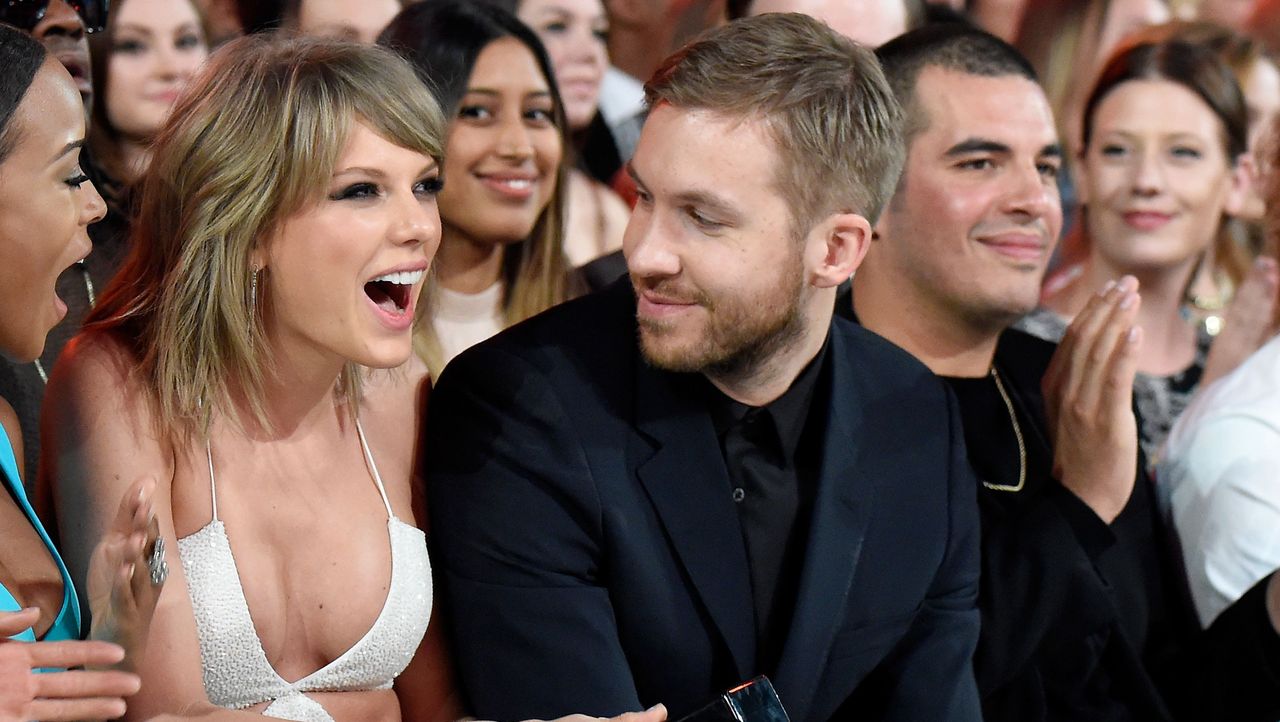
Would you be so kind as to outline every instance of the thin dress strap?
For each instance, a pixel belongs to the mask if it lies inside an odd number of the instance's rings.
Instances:
[[[211,444],[210,439],[206,436],[206,448],[209,472],[212,507],[212,519],[217,522],[218,518],[216,495],[216,485],[214,473],[214,469],[211,452]]]
[[[358,435],[364,455],[370,471],[374,479],[387,511],[389,518],[394,516],[385,490],[384,485],[370,450],[359,419],[357,417],[355,424]]]

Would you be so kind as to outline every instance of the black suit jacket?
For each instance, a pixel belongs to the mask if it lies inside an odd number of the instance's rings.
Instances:
[[[643,363],[637,348],[634,297],[625,279],[605,291],[565,304],[475,347],[451,362],[432,395],[427,424],[425,458],[434,559],[462,687],[473,712],[485,719],[549,718],[575,711],[606,716],[665,702],[674,720],[755,673],[756,638],[747,558],[727,472],[696,376],[660,371]],[[845,320],[835,320],[829,338],[831,397],[813,399],[827,411],[826,438],[795,614],[773,682],[793,720],[976,720],[981,717],[970,662],[979,629],[975,602],[978,568],[977,510],[954,399],[943,385],[909,355]]]

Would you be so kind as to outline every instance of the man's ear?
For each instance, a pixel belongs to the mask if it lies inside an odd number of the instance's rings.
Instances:
[[[832,214],[811,229],[805,241],[805,260],[808,279],[811,284],[820,288],[833,288],[849,279],[858,268],[866,254],[872,239],[872,228],[868,220],[861,215],[852,212]]]

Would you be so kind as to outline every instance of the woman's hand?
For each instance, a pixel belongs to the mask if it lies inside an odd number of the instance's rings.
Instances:
[[[126,653],[120,668],[135,670],[139,668],[156,603],[167,575],[167,563],[152,503],[156,483],[150,478],[134,483],[123,497],[117,514],[110,527],[95,549],[90,564],[87,583],[92,617],[91,639],[114,642],[123,647]]]
[[[124,659],[124,650],[118,645],[97,641],[20,642],[8,639],[31,627],[39,618],[39,609],[30,608],[17,612],[0,612],[0,722],[25,722],[29,720],[52,722],[93,719],[113,719],[125,713],[124,697],[137,693],[141,682],[135,674],[119,671],[70,671],[35,673],[36,669],[112,665]]]

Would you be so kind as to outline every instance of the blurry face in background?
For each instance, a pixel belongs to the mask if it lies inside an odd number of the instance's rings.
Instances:
[[[538,34],[552,61],[570,129],[577,130],[586,127],[596,113],[601,82],[608,63],[607,49],[608,21],[601,0],[524,0],[519,4],[518,17]]]
[[[85,120],[79,94],[65,70],[50,58],[38,72],[10,121],[21,134],[15,148],[0,167],[0,257],[5,260],[0,266],[0,355],[23,362],[39,357],[47,334],[66,314],[66,305],[56,296],[55,283],[60,273],[92,250],[86,228],[104,215],[105,205],[79,165],[79,145],[85,137]]]
[[[306,35],[344,39],[373,44],[381,32],[402,8],[397,0],[301,0],[297,20],[297,31]]]
[[[750,7],[750,15],[779,12],[795,12],[811,16],[828,24],[833,30],[867,47],[875,48],[906,31],[906,8],[903,0],[755,0]]]
[[[1273,127],[1280,105],[1280,71],[1270,59],[1260,58],[1248,74],[1243,90],[1249,114],[1249,150],[1253,156],[1255,168],[1273,154],[1276,140]],[[1262,185],[1258,178],[1251,184],[1239,216],[1251,220],[1261,220],[1265,212],[1265,203],[1261,195]]]
[[[552,197],[563,150],[549,85],[530,49],[513,36],[493,40],[479,53],[449,132],[445,156],[444,188],[440,197],[441,214],[449,234],[479,244],[507,244],[526,239]]]
[[[1081,164],[1079,184],[1087,212],[1085,219],[1094,255],[1118,272],[1138,274],[1178,270],[1190,266],[1213,241],[1223,214],[1238,212],[1244,189],[1225,152],[1222,123],[1209,107],[1189,89],[1168,80],[1130,80],[1116,86],[1096,107],[1093,118],[1093,134]]]
[[[92,88],[88,47],[84,23],[78,14],[63,0],[51,0],[44,17],[32,30],[32,36],[43,43],[48,51],[64,66],[71,76],[81,97],[87,118],[92,105]]]
[[[107,71],[106,113],[111,126],[126,138],[145,139],[155,133],[166,119],[172,106],[192,75],[209,54],[195,8],[186,0],[129,0],[113,7],[111,47]]]

